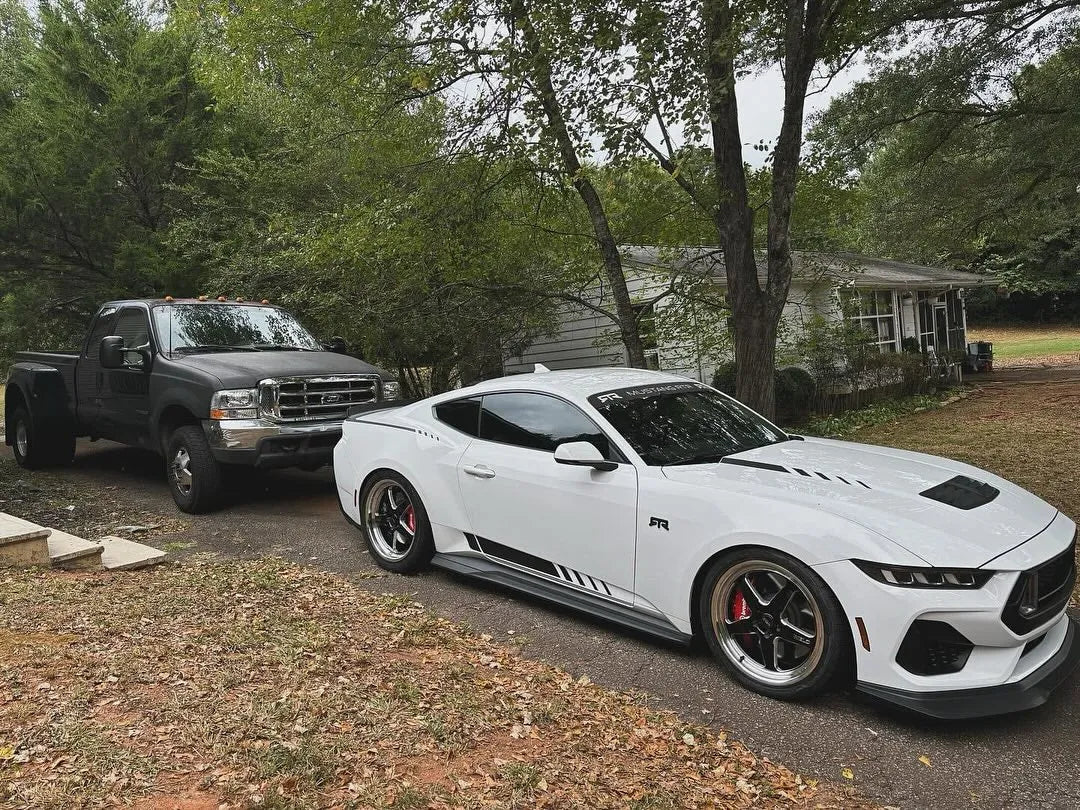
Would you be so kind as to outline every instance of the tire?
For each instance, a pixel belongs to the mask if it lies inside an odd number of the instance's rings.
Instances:
[[[369,476],[360,493],[360,525],[371,556],[380,567],[398,573],[409,574],[425,570],[429,565],[435,550],[430,522],[422,501],[413,486],[402,476],[390,470],[379,470]]]
[[[738,682],[755,692],[780,700],[798,700],[812,697],[828,689],[841,674],[848,674],[853,654],[851,632],[841,605],[823,580],[806,565],[787,555],[768,548],[748,548],[731,551],[712,562],[703,581],[698,604],[700,627],[711,653]]]
[[[55,431],[49,436],[42,435],[43,431],[39,431],[29,411],[22,405],[15,409],[10,427],[13,451],[17,463],[23,468],[33,470],[53,466],[64,466],[71,463],[75,454],[75,434],[62,431]]]
[[[194,424],[177,428],[169,438],[166,455],[166,471],[171,493],[179,509],[189,514],[199,514],[211,511],[222,503],[225,489],[224,475],[222,467],[213,456],[202,428]]]

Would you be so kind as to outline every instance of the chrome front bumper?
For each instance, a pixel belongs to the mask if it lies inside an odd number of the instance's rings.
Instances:
[[[240,420],[204,420],[203,426],[213,454],[219,462],[264,468],[275,468],[296,466],[315,467],[331,462],[333,448],[342,434],[342,421],[291,424],[274,422],[266,419],[244,419]]]

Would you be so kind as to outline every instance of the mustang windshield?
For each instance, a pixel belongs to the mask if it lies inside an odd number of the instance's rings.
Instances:
[[[698,383],[674,383],[617,390],[592,396],[589,400],[629,443],[648,465],[655,466],[717,462],[728,455],[787,440],[787,435],[744,406]]]
[[[204,352],[283,350],[315,351],[323,348],[290,314],[280,309],[267,306],[199,304],[177,304],[155,307],[153,313],[162,350],[171,356]]]

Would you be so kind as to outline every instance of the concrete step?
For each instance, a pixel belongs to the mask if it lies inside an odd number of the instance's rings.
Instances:
[[[67,570],[100,570],[102,566],[103,546],[97,543],[93,543],[84,539],[52,528],[48,541],[49,556],[52,567]]]
[[[97,541],[103,548],[103,553],[101,559],[101,566],[107,570],[129,570],[147,567],[161,562],[166,558],[166,553],[152,547],[114,536],[108,536]]]
[[[35,566],[48,567],[50,563],[49,559],[48,542],[50,530],[16,517],[0,512],[0,566]]]

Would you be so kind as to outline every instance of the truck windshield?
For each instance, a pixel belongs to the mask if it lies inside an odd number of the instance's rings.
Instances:
[[[725,456],[770,444],[786,441],[789,436],[746,407],[704,386],[693,383],[675,383],[616,390],[589,397],[590,401],[650,466],[711,463],[720,461]]]
[[[276,350],[317,351],[323,347],[288,313],[275,307],[202,304],[178,304],[153,308],[153,314],[162,350],[170,356],[206,352]]]

